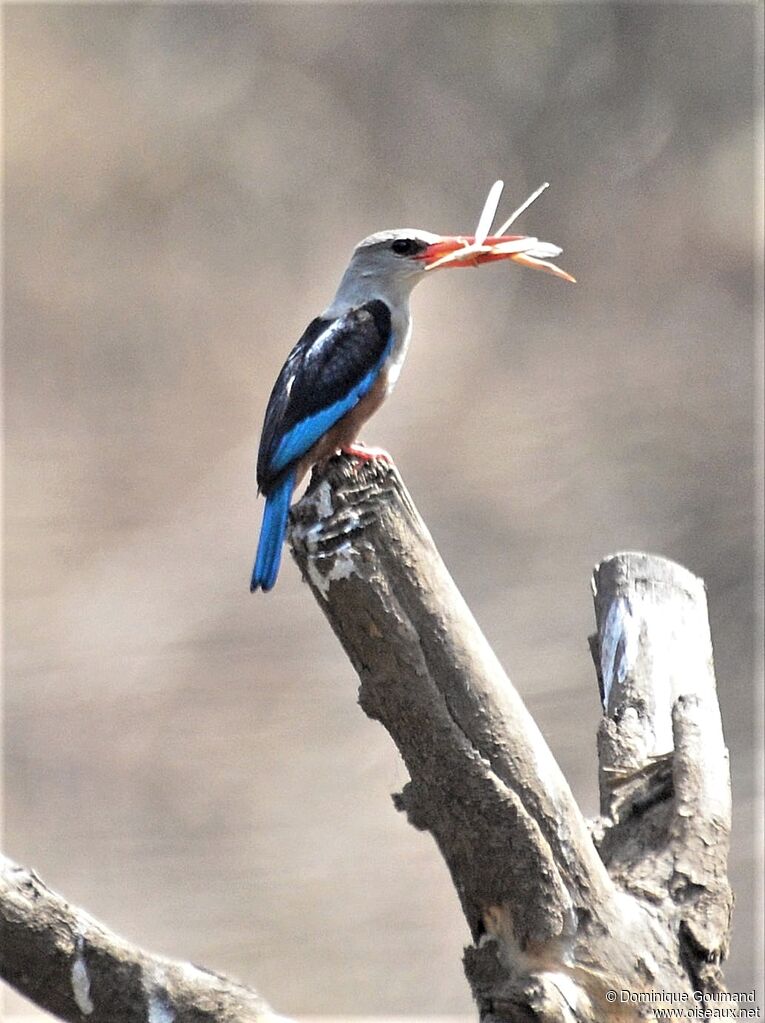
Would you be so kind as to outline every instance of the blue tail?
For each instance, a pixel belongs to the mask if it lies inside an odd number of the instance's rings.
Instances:
[[[250,586],[251,593],[260,588],[264,591],[270,591],[276,582],[280,564],[283,543],[286,532],[291,498],[295,485],[295,472],[291,471],[285,475],[267,497],[263,517],[257,553]]]

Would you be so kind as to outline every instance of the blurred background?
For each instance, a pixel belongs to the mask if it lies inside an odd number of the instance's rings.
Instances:
[[[389,800],[407,776],[387,735],[356,707],[356,677],[288,556],[274,593],[250,597],[247,586],[261,515],[253,474],[263,412],[276,372],[305,325],[327,305],[356,241],[375,230],[409,225],[440,232],[471,232],[491,182],[504,178],[503,218],[545,179],[553,184],[517,227],[565,247],[559,263],[578,277],[578,286],[508,265],[435,276],[414,293],[415,338],[397,392],[363,437],[390,450],[453,575],[554,750],[586,814],[595,814],[598,690],[585,639],[594,626],[588,580],[594,564],[615,549],[645,549],[677,559],[707,581],[724,727],[732,756],[735,820],[731,875],[738,899],[728,981],[735,991],[756,983],[757,736],[754,591],[755,511],[755,6],[733,5],[415,5],[16,5],[5,7],[5,851],[122,934],[156,951],[202,963],[255,985],[282,1013],[390,1014],[469,1013],[472,1007],[460,960],[469,933],[432,839],[411,829]]]

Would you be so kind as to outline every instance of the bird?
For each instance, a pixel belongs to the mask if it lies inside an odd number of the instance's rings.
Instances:
[[[411,228],[380,231],[362,240],[355,248],[332,301],[320,315],[311,321],[289,354],[272,389],[265,414],[257,461],[257,489],[266,499],[250,590],[270,591],[277,580],[293,492],[309,469],[340,451],[364,460],[386,454],[356,442],[361,428],[389,396],[399,376],[410,341],[412,325],[409,307],[410,293],[431,269],[470,266],[505,259],[550,272],[573,282],[573,277],[546,260],[561,253],[558,247],[532,237],[504,234],[515,217],[546,187],[546,182],[503,226],[496,236],[488,236],[503,182],[496,182],[489,194],[475,236],[442,235]]]

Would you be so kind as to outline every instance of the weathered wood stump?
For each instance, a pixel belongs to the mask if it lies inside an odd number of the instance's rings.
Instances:
[[[385,463],[335,458],[318,473],[292,515],[291,538],[295,559],[360,677],[360,706],[390,731],[411,777],[394,801],[415,827],[431,832],[448,866],[473,938],[463,957],[466,973],[484,1023],[598,1023],[655,1018],[654,1009],[724,994],[720,965],[727,951],[732,899],[726,872],[730,825],[730,779],[715,687],[704,586],[684,568],[659,557],[630,553],[609,557],[594,572],[597,633],[590,639],[604,710],[598,737],[601,817],[586,823],[546,743],[459,594],[394,468]],[[117,937],[47,888],[34,874],[0,857],[0,976],[61,1019],[97,1023],[280,1023],[254,991],[200,968],[151,955]]]
[[[465,953],[465,969],[483,1020],[602,1020],[643,1017],[653,999],[722,990],[720,964],[728,946],[731,900],[726,874],[730,819],[729,769],[716,696],[704,585],[676,563],[643,554],[620,554],[603,561],[593,576],[598,634],[591,640],[604,706],[599,742],[602,817],[589,829],[549,749],[458,592],[395,469],[385,463],[336,459],[319,475],[294,511],[291,538],[295,559],[359,675],[361,708],[387,728],[403,757],[411,779],[395,800],[414,826],[430,831],[447,863],[474,941]]]

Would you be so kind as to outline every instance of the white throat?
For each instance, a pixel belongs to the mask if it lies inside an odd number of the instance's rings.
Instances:
[[[412,289],[420,278],[416,275],[395,275],[375,273],[374,271],[362,272],[350,265],[345,272],[331,303],[323,313],[321,317],[334,319],[351,309],[373,300],[381,300],[387,305],[391,312],[392,319],[409,319],[409,300]]]

